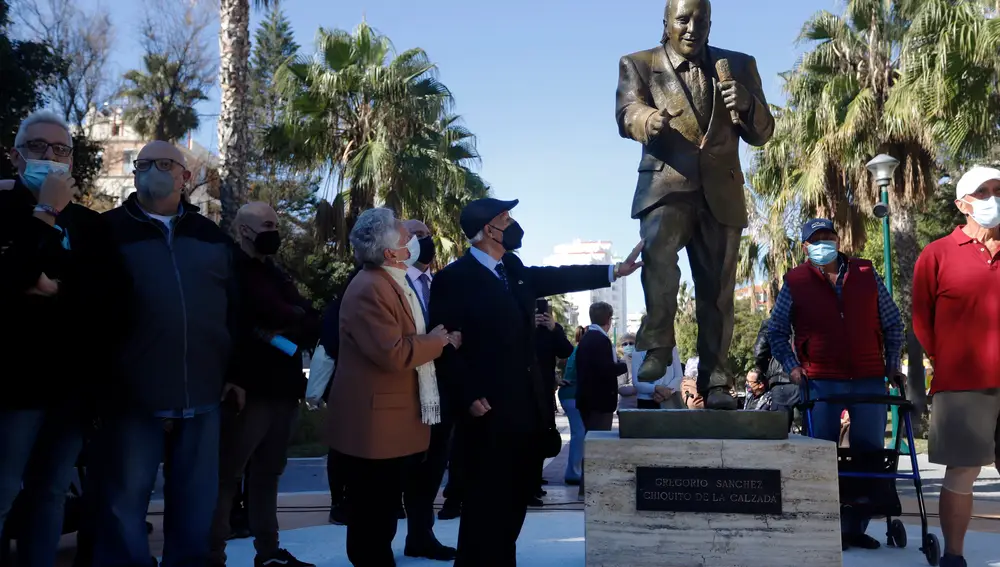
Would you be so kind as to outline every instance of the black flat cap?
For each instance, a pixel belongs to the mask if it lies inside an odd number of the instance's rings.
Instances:
[[[483,198],[471,202],[464,207],[460,215],[460,225],[467,238],[472,238],[490,222],[497,216],[506,211],[510,211],[518,204],[519,200],[504,201],[492,198]]]

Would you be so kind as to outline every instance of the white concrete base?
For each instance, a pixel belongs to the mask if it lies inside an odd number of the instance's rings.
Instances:
[[[625,439],[612,432],[591,432],[587,434],[585,466],[586,490],[586,542],[588,567],[800,567],[837,567],[841,565],[840,521],[837,476],[836,444],[794,435],[786,440],[654,439]],[[674,488],[644,489],[643,494],[660,494],[673,497],[702,497],[722,500],[743,499],[774,497],[780,504],[778,511],[759,514],[704,512],[709,503],[692,506],[700,511],[659,511],[637,510],[636,468],[640,467],[687,467],[695,470],[679,482],[704,482],[706,487],[715,485],[703,475],[726,469],[748,469],[780,471],[780,493],[718,492]],[[656,481],[676,482],[670,478]]]
[[[575,512],[529,513],[518,543],[518,567],[585,567],[584,513]],[[303,560],[316,563],[318,567],[351,567],[345,555],[346,528],[339,526],[321,526],[281,532],[281,545]],[[843,567],[926,567],[927,563],[917,546],[920,536],[919,526],[907,526],[908,538],[911,543],[906,549],[850,550],[843,554]],[[969,567],[1000,567],[1000,534],[971,532],[966,537],[966,557]],[[253,565],[254,552],[251,539],[228,542],[229,567],[249,567]],[[405,558],[402,554],[407,523],[401,520],[394,545],[398,566],[445,567],[450,563]],[[456,545],[459,520],[436,522],[435,531],[442,543]],[[873,521],[868,533],[884,543],[884,522]],[[936,527],[932,531],[940,536],[940,531]]]

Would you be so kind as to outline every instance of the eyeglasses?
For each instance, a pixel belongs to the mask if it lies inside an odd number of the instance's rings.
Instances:
[[[145,159],[135,160],[133,163],[135,170],[142,172],[150,170],[151,166],[155,164],[157,170],[164,172],[169,171],[176,165],[184,166],[177,161],[167,158],[161,158],[159,159]]]
[[[51,148],[55,156],[64,157],[68,157],[72,155],[73,150],[72,146],[59,143],[50,143],[44,140],[31,140],[17,147],[19,149],[25,149],[34,154],[40,156],[45,154]]]

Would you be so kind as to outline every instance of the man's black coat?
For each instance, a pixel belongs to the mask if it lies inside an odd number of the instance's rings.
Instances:
[[[442,324],[448,331],[462,331],[462,344],[460,350],[448,349],[436,363],[443,405],[461,419],[472,419],[468,410],[475,400],[486,397],[492,410],[479,419],[477,430],[498,433],[523,433],[546,430],[555,425],[551,407],[551,377],[545,379],[537,361],[534,318],[536,298],[610,286],[608,266],[525,267],[515,254],[506,254],[502,259],[511,289],[507,290],[500,279],[468,252],[464,256],[435,275],[430,304],[430,328]]]

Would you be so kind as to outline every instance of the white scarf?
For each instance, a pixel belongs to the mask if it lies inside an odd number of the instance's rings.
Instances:
[[[441,417],[440,399],[437,384],[434,361],[417,366],[418,381],[422,423],[432,425],[440,423]],[[403,292],[414,320],[417,335],[424,335],[427,331],[420,300],[407,281],[405,270],[398,268],[383,266]]]
[[[602,334],[610,340],[610,338],[605,330],[601,327],[595,324],[591,324],[588,328],[588,330],[593,330],[598,332]],[[612,341],[611,347],[612,359],[615,363],[619,362],[615,346]]]

